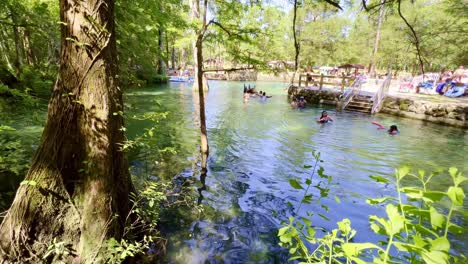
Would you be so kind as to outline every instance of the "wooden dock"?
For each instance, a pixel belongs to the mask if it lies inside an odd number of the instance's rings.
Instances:
[[[344,92],[344,88],[352,84],[355,78],[353,77],[343,75],[339,76],[331,75],[316,74],[308,73],[303,73],[299,75],[299,81],[298,85],[299,89],[303,84],[305,88],[310,85],[318,87],[320,91],[326,85],[332,85],[336,87],[341,87],[341,91]]]

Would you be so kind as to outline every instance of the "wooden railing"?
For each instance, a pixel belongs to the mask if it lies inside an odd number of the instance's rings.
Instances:
[[[373,114],[379,112],[383,101],[388,93],[391,82],[391,73],[388,73],[386,78],[378,90],[374,95],[373,100],[372,98],[373,104],[371,112]]]
[[[348,104],[352,101],[353,97],[358,94],[361,90],[361,89],[364,79],[361,75],[360,77],[356,78],[348,88],[343,93],[340,97],[340,101],[342,102],[341,106],[341,110],[344,110]]]
[[[341,91],[343,92],[345,87],[349,85],[354,82],[354,77],[350,77],[343,75],[339,76],[331,75],[316,74],[308,73],[303,73],[299,75],[299,82],[298,86],[299,88],[303,84],[307,87],[311,84],[315,86],[318,86],[320,91],[322,89],[324,85],[332,85],[339,86],[341,87]]]

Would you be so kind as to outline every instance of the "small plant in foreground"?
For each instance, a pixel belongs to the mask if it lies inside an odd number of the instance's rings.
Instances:
[[[437,173],[427,174],[420,169],[417,174],[410,173],[410,168],[404,167],[395,171],[395,185],[398,197],[385,197],[374,199],[367,199],[367,203],[373,205],[386,204],[386,217],[369,216],[370,227],[377,234],[381,235],[385,239],[377,243],[355,243],[351,241],[357,232],[351,228],[351,223],[349,219],[344,219],[337,223],[338,227],[322,237],[317,237],[310,219],[303,217],[299,218],[289,217],[289,222],[279,229],[278,236],[280,240],[280,245],[288,249],[292,260],[298,260],[302,263],[441,263],[448,263],[460,261],[465,256],[454,256],[450,254],[450,235],[464,233],[464,229],[455,223],[453,217],[455,213],[464,213],[463,205],[465,194],[461,186],[462,183],[468,180],[462,173],[455,168],[449,168],[449,174],[453,183],[446,191],[437,191],[429,189],[430,182]],[[402,186],[402,180],[411,178],[417,183],[410,186]],[[389,183],[389,179],[379,176],[370,176],[378,182]],[[442,203],[447,206],[442,208]]]

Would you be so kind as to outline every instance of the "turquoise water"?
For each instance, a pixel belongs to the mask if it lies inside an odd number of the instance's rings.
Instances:
[[[325,214],[331,221],[316,217],[312,218],[314,225],[328,229],[334,228],[336,222],[344,218],[349,218],[354,228],[359,230],[355,242],[374,241],[379,240],[368,227],[368,214],[383,215],[383,207],[371,207],[364,202],[367,197],[378,197],[396,194],[393,184],[379,184],[370,179],[369,175],[380,175],[392,180],[394,168],[406,165],[428,171],[455,166],[467,173],[468,131],[419,121],[383,115],[371,116],[359,113],[337,112],[331,107],[312,107],[299,112],[288,105],[284,83],[256,83],[257,89],[274,96],[265,102],[252,98],[247,104],[242,101],[242,82],[210,82],[210,89],[206,97],[206,107],[208,134],[210,145],[209,169],[206,179],[206,190],[202,191],[201,201],[208,213],[185,225],[183,230],[167,230],[170,241],[169,260],[175,263],[199,263],[248,262],[261,263],[286,262],[288,258],[287,252],[277,246],[276,233],[281,221],[293,213],[293,209],[302,197],[302,193],[289,186],[288,179],[306,180],[312,169],[304,169],[303,165],[312,163],[312,151],[321,152],[325,174],[333,176],[333,185],[330,192],[330,198],[321,202],[331,209],[328,213],[318,204],[302,206],[301,215],[307,211]],[[199,176],[195,171],[199,144],[197,102],[197,94],[184,84],[170,84],[166,86],[133,91],[125,96],[131,113],[142,113],[146,111],[169,111],[168,119],[158,124],[159,138],[155,143],[158,147],[169,147],[178,153],[177,157],[167,156],[167,161],[149,168],[150,174],[161,177],[171,177],[178,173],[181,177]],[[398,136],[390,136],[370,124],[374,120],[386,125],[397,124],[401,132]],[[143,160],[146,154],[138,153],[131,155],[132,164],[140,174],[147,165]],[[331,124],[318,124],[314,121],[325,108],[336,121]],[[144,122],[129,121],[129,137],[139,134],[145,126]],[[466,252],[467,238],[455,237],[457,252]],[[436,179],[434,187],[446,189],[450,182],[448,175]],[[340,197],[341,203],[335,203],[334,196]],[[288,207],[288,200],[294,205]]]
[[[171,84],[127,91],[125,97],[127,134],[131,140],[151,127],[154,122],[132,118],[148,112],[164,112],[168,114],[156,123],[153,137],[148,140],[148,147],[128,152],[132,173],[138,178],[190,179],[196,195],[199,187],[202,196],[195,197],[204,207],[203,213],[182,219],[164,219],[170,225],[164,231],[169,240],[169,263],[285,263],[289,257],[286,251],[277,246],[276,234],[281,221],[292,215],[303,193],[294,189],[288,183],[289,179],[306,180],[312,171],[302,167],[313,162],[311,151],[320,151],[325,173],[334,177],[329,198],[321,201],[331,209],[327,212],[317,203],[302,206],[300,214],[304,215],[307,211],[326,215],[330,221],[317,217],[312,218],[313,225],[330,230],[335,227],[335,222],[347,217],[358,232],[355,242],[376,241],[380,239],[369,229],[368,214],[383,215],[384,207],[371,207],[364,202],[367,197],[378,197],[395,194],[394,185],[376,183],[368,177],[376,174],[393,180],[393,168],[406,165],[431,171],[455,166],[468,173],[468,134],[466,130],[385,115],[371,116],[359,113],[337,112],[331,107],[311,107],[299,112],[288,105],[284,83],[256,83],[257,89],[274,96],[265,102],[252,98],[247,104],[242,101],[242,82],[210,82],[211,88],[206,96],[207,123],[210,146],[209,166],[204,189],[198,173],[198,156],[199,142],[197,94],[184,84]],[[0,122],[18,129],[1,142],[19,140],[25,147],[19,158],[27,161],[39,142],[44,113],[39,114],[32,123],[28,111],[7,120],[0,115]],[[375,120],[386,125],[397,124],[401,132],[398,136],[390,136],[370,124]],[[2,196],[22,179],[0,177],[0,202],[6,203]],[[454,237],[456,252],[468,254],[468,237]],[[331,124],[317,124],[315,120],[325,108],[336,121]],[[434,187],[444,190],[450,183],[449,177],[444,175],[436,179]],[[467,222],[458,221],[466,230]],[[341,204],[335,203],[335,195],[341,200]],[[468,185],[463,187],[468,193]]]

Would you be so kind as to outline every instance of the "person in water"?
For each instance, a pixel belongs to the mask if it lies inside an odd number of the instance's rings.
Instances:
[[[305,96],[301,96],[297,103],[297,107],[301,109],[304,108],[305,108],[306,103],[307,103],[304,97]]]
[[[391,125],[389,129],[387,130],[388,134],[393,135],[395,135],[399,133],[398,127],[395,125]],[[378,126],[378,129],[385,129],[385,126],[375,121],[374,121],[371,123]]]
[[[317,121],[321,123],[333,122],[334,120],[330,117],[329,117],[327,112],[325,111],[323,111],[320,118]]]
[[[398,129],[396,125],[391,125],[388,131],[389,134],[394,135],[399,133]]]

